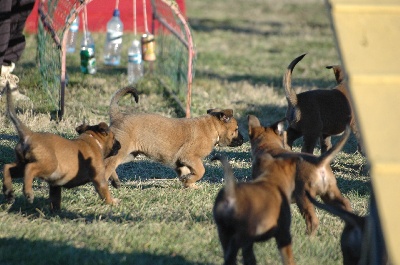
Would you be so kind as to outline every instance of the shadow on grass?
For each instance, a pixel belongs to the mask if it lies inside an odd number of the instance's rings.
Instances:
[[[205,18],[201,19],[197,18],[189,18],[189,23],[192,29],[196,32],[207,32],[207,33],[219,30],[225,31],[229,31],[237,33],[253,35],[262,35],[267,36],[282,35],[281,29],[284,24],[277,22],[258,22],[259,25],[267,26],[274,29],[272,30],[260,30],[256,29],[253,25],[255,21],[245,20],[218,20]],[[238,24],[245,25],[250,25],[248,26],[238,26]]]
[[[65,219],[70,220],[79,220],[89,224],[97,220],[101,219],[105,219],[108,221],[117,223],[129,221],[132,222],[142,222],[143,218],[140,216],[127,214],[123,215],[118,214],[114,215],[112,207],[104,210],[103,214],[106,213],[106,216],[100,216],[99,214],[91,213],[81,213],[81,211],[74,212],[66,210],[63,206],[63,202],[64,204],[71,203],[66,200],[62,201],[61,206],[61,210],[53,212],[50,208],[50,201],[46,195],[44,196],[37,196],[32,204],[28,203],[24,196],[17,196],[14,203],[8,206],[7,212],[21,215],[26,217],[30,219],[40,219],[51,220],[56,217],[57,218]],[[0,201],[1,207],[6,208],[4,196]],[[97,202],[100,207],[103,203],[106,208],[107,207],[99,198]]]
[[[178,177],[174,170],[167,166],[149,159],[139,158],[138,159],[124,164],[119,165],[116,171],[119,178],[123,184],[130,181],[154,181],[150,183],[145,183],[140,185],[141,189],[144,189],[158,187],[166,187],[161,183],[157,183],[157,180],[173,180]],[[239,160],[244,160],[249,161],[251,157],[249,152],[240,151],[239,148],[216,148],[202,161],[206,171],[203,177],[200,181],[219,182],[223,176],[222,167],[219,163],[215,162],[208,163],[214,155],[219,154],[225,155],[230,160],[234,159]],[[249,175],[249,169],[235,168],[235,175],[240,176],[244,176]],[[179,182],[176,186],[180,186]],[[217,169],[217,172],[214,170]]]
[[[13,238],[0,238],[0,255],[2,258],[2,263],[11,265],[16,264],[22,265],[27,264],[31,265],[38,264],[62,264],[66,265],[71,264],[111,264],[116,265],[121,264],[149,265],[147,264],[178,265],[201,265],[205,263],[190,262],[178,255],[160,255],[142,252],[120,253],[111,252],[106,250],[95,250],[91,249],[74,247],[63,242],[59,242],[40,240],[33,240]]]
[[[360,180],[354,180],[339,178],[337,178],[337,180],[338,186],[342,193],[346,194],[347,193],[354,192],[358,194],[360,196],[370,196],[371,192],[371,183]]]
[[[196,78],[202,78],[219,80],[221,82],[225,82],[227,81],[232,83],[246,81],[253,85],[263,84],[278,88],[280,93],[284,94],[284,89],[282,85],[282,79],[286,69],[282,69],[282,75],[276,76],[277,75],[271,76],[264,75],[244,74],[221,75],[211,71],[196,70]],[[333,80],[304,78],[295,76],[292,81],[292,85],[294,88],[298,86],[309,88],[312,87],[316,87],[322,89],[329,89],[333,88],[335,84]]]

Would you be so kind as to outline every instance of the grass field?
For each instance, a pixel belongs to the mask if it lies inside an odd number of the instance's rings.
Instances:
[[[71,190],[63,190],[61,212],[50,213],[48,202],[48,187],[45,182],[34,181],[35,201],[29,205],[23,196],[21,180],[14,182],[17,198],[13,205],[6,204],[4,198],[0,197],[0,264],[169,264],[173,265],[206,264],[223,264],[222,253],[211,211],[216,194],[223,185],[221,164],[212,162],[208,156],[205,160],[206,174],[198,184],[202,187],[197,190],[183,189],[172,170],[142,157],[137,161],[119,166],[118,173],[124,185],[119,189],[110,188],[113,195],[121,200],[120,205],[112,207],[102,204],[91,183]],[[286,67],[291,60],[302,53],[309,53],[297,66],[293,74],[293,84],[297,91],[321,88],[332,88],[335,83],[333,73],[324,66],[340,63],[324,2],[319,0],[250,0],[246,1],[224,0],[186,1],[188,19],[192,28],[197,52],[196,70],[193,87],[192,116],[204,115],[207,109],[215,107],[233,108],[246,142],[243,146],[235,148],[217,148],[214,152],[226,154],[239,181],[249,181],[251,174],[251,161],[246,118],[249,113],[258,116],[265,125],[284,117],[287,104],[281,82]],[[15,71],[20,78],[20,87],[33,101],[28,104],[18,104],[21,118],[32,130],[51,132],[70,138],[76,137],[75,128],[85,117],[90,124],[108,120],[108,106],[110,98],[116,89],[126,85],[126,67],[107,68],[101,64],[103,34],[95,34],[99,69],[95,76],[84,76],[78,71],[78,54],[68,56],[70,81],[66,93],[66,115],[59,124],[50,120],[50,115],[42,105],[43,94],[35,60],[36,36],[27,36],[27,48]],[[292,205],[292,231],[294,253],[297,264],[342,264],[339,239],[343,225],[341,221],[322,211],[316,211],[321,221],[317,235],[311,238],[305,235],[305,224],[297,208]],[[341,192],[350,200],[355,213],[367,215],[370,179],[366,159],[356,151],[356,143],[353,136],[332,164]],[[133,112],[154,112],[175,118],[179,112],[152,79],[139,88],[142,93],[138,104],[126,99],[121,103]],[[13,160],[13,149],[17,141],[15,129],[5,115],[5,99],[0,101],[0,147],[1,179],[3,165]],[[256,244],[256,256],[259,264],[281,264],[275,241]],[[124,45],[122,54],[127,54],[128,45]],[[301,143],[296,142],[297,151]],[[122,66],[128,61],[123,58]]]

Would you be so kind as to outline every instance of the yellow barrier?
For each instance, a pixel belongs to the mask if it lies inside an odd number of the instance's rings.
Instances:
[[[328,5],[340,55],[348,76],[350,91],[358,120],[362,133],[363,142],[371,168],[371,178],[382,228],[391,264],[400,264],[400,65],[400,0],[327,0]]]

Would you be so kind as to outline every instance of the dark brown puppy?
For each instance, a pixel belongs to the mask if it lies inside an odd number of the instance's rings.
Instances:
[[[353,107],[349,92],[347,87],[347,83],[345,78],[345,74],[341,66],[337,65],[332,65],[334,66],[328,66],[325,68],[329,69],[333,69],[334,74],[338,85],[335,88],[344,94],[349,104],[351,111],[351,115],[350,126],[357,139],[358,143],[358,151],[364,154],[364,150],[362,146],[361,138],[361,134],[358,128],[354,111],[354,107]]]
[[[293,69],[296,65],[305,55],[305,53],[292,61],[288,67],[283,81],[285,89],[286,98],[288,102],[288,106],[286,114],[286,118],[289,124],[287,131],[287,143],[291,149],[295,140],[302,136],[303,140],[302,152],[312,153],[319,138],[322,154],[331,148],[331,136],[341,134],[345,129],[347,124],[351,123],[352,128],[356,126],[350,103],[346,86],[343,80],[343,75],[337,77],[337,81],[342,81],[335,89],[327,90],[313,90],[297,94],[291,87],[291,77]],[[359,136],[357,128],[355,133],[358,138]]]
[[[349,201],[341,195],[341,193],[337,186],[335,177],[330,166],[331,162],[344,145],[350,134],[350,128],[347,126],[344,134],[335,146],[319,157],[306,153],[298,153],[285,149],[283,135],[284,121],[278,122],[268,127],[261,126],[259,119],[252,115],[248,115],[249,134],[252,150],[253,159],[259,157],[263,154],[270,154],[274,157],[300,157],[304,160],[298,163],[296,174],[296,187],[293,194],[293,198],[298,206],[306,222],[307,230],[307,234],[315,234],[319,222],[313,206],[307,198],[305,192],[306,190],[314,197],[319,195],[325,203],[331,204],[345,209],[351,212],[351,207]],[[253,169],[252,176],[255,180],[264,170],[263,165],[258,165],[259,161],[255,159],[253,162]]]
[[[283,264],[295,264],[292,249],[290,229],[291,221],[290,204],[292,193],[295,187],[295,179],[296,165],[300,159],[298,157],[274,159],[270,154],[261,154],[255,158],[258,162],[257,164],[260,168],[254,169],[260,173],[254,181],[245,183],[236,183],[232,170],[226,158],[217,156],[213,159],[220,159],[224,167],[225,187],[217,195],[213,210],[214,219],[217,225],[218,233],[224,254],[224,264],[229,265],[236,264],[236,260],[239,249],[242,248],[243,262],[245,265],[256,264],[256,260],[253,249],[254,242],[265,241],[274,237],[282,258]]]
[[[11,120],[14,124],[18,133],[20,139],[15,148],[16,158],[16,162],[4,165],[3,191],[8,201],[12,202],[14,199],[14,194],[12,184],[12,178],[23,178],[23,192],[29,202],[32,203],[34,198],[32,187],[33,179],[37,177],[42,179],[49,183],[50,189],[50,199],[52,209],[56,210],[60,209],[61,199],[61,187],[70,188],[92,182],[100,196],[108,204],[116,204],[118,200],[112,198],[109,191],[107,180],[104,175],[105,171],[104,158],[117,153],[120,147],[119,142],[115,140],[114,134],[109,129],[106,123],[101,123],[94,126],[82,125],[76,129],[81,134],[77,139],[69,140],[57,135],[49,133],[37,133],[32,131],[20,121],[16,114],[14,107],[10,88],[8,83],[6,87],[8,113]]]
[[[316,206],[340,218],[345,222],[345,226],[341,236],[341,249],[343,256],[343,265],[353,265],[358,263],[361,257],[361,253],[363,238],[364,233],[366,225],[366,218],[357,215],[353,213],[340,208],[335,207],[330,205],[323,204],[317,201],[307,192],[306,192],[308,199]]]
[[[243,141],[243,137],[238,130],[238,124],[231,109],[219,110],[209,110],[207,115],[194,118],[170,118],[155,114],[124,114],[119,111],[118,102],[123,96],[129,93],[135,97],[136,102],[138,102],[138,95],[136,89],[132,87],[127,87],[119,90],[115,93],[111,101],[110,108],[110,129],[115,133],[116,137],[121,143],[121,149],[116,156],[111,157],[106,160],[106,177],[111,179],[114,186],[118,187],[120,182],[115,171],[118,165],[125,162],[129,162],[135,156],[142,154],[154,160],[174,168],[184,186],[195,188],[195,182],[203,177],[205,170],[202,159],[211,153],[212,149],[217,145],[222,147],[227,146],[233,147],[242,145]]]

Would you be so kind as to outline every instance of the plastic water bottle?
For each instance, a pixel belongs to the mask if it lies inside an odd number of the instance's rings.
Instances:
[[[95,44],[90,32],[86,31],[81,44],[80,56],[81,62],[81,72],[87,74],[95,74],[97,70],[96,66],[95,49]]]
[[[104,49],[104,63],[107,65],[118,65],[120,64],[122,40],[123,32],[123,24],[120,18],[120,13],[118,9],[114,9],[113,16],[107,24],[107,34],[106,41]]]
[[[79,24],[79,16],[76,16],[75,20],[72,23],[69,29],[68,35],[67,46],[67,53],[74,53],[75,51],[76,45],[76,41],[78,36]]]
[[[128,51],[128,65],[127,69],[128,81],[129,84],[136,84],[139,80],[139,79],[143,77],[143,67],[141,50],[140,43],[138,40],[134,40]]]

